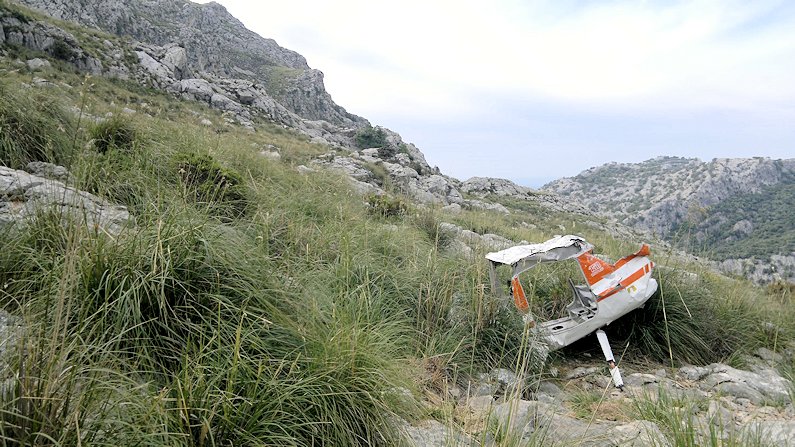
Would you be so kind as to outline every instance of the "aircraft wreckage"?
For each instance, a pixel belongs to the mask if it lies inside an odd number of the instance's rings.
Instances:
[[[652,278],[653,262],[648,258],[650,251],[648,244],[643,244],[640,250],[611,264],[593,255],[593,245],[576,235],[555,236],[544,243],[516,246],[497,252],[489,253],[485,256],[490,262],[490,277],[492,288],[499,298],[506,293],[500,283],[497,270],[501,266],[509,266],[512,270],[512,276],[508,283],[508,290],[518,310],[523,314],[528,327],[546,341],[550,349],[558,349],[569,345],[596,331],[599,342],[609,366],[613,381],[618,389],[624,385],[603,328],[622,316],[644,305],[657,289],[657,281]],[[587,284],[577,285],[569,278],[573,300],[565,309],[565,315],[560,318],[544,322],[536,322],[530,310],[530,305],[519,278],[520,274],[542,263],[561,262],[576,259]]]

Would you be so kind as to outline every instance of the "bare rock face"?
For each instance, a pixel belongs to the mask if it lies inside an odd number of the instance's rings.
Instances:
[[[536,206],[559,212],[587,215],[591,215],[592,211],[583,206],[579,201],[571,197],[564,199],[557,195],[542,191],[538,191],[517,184],[509,180],[497,178],[479,177],[472,177],[461,184],[461,192],[483,199],[491,197],[502,198],[508,198],[528,202]],[[471,203],[472,208],[484,208],[478,203]]]
[[[249,30],[216,2],[202,5],[182,0],[17,0],[22,4],[58,19],[75,22],[139,41],[151,46],[163,48],[160,55],[147,54],[164,68],[160,69],[148,58],[139,54],[145,68],[154,70],[158,78],[168,77],[175,80],[189,78],[198,73],[207,73],[218,77],[242,79],[262,83],[270,95],[293,113],[310,120],[323,120],[339,125],[365,122],[362,118],[350,114],[334,102],[325,90],[322,73],[309,67],[304,57],[297,53],[279,46],[274,40],[264,38]]]
[[[462,183],[461,190],[465,193],[469,193],[481,197],[485,197],[489,195],[493,195],[505,197],[524,197],[531,193],[532,189],[518,185],[511,181],[503,179],[480,177],[473,177]]]
[[[132,223],[132,219],[125,207],[111,204],[96,196],[67,186],[62,182],[41,177],[25,172],[0,166],[0,227],[25,226],[27,221],[42,212],[52,211],[64,219],[71,219],[83,223],[90,228],[105,232],[112,235],[118,235],[124,228]]]
[[[43,52],[54,58],[73,64],[78,69],[97,75],[103,73],[103,66],[102,62],[82,49],[74,35],[62,29],[46,23],[29,21],[22,17],[17,17],[4,10],[0,10],[0,42],[29,48],[35,51]],[[39,63],[37,68],[41,68],[43,64]]]

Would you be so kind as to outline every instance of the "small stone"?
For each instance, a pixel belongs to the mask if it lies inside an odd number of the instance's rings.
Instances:
[[[281,159],[281,155],[277,152],[273,151],[264,150],[259,152],[260,155],[270,160],[272,160],[277,161]]]
[[[580,378],[597,373],[600,369],[596,367],[578,367],[566,374],[564,377],[567,380],[571,380]]]
[[[689,365],[684,365],[677,371],[677,375],[685,379],[692,381],[696,381],[708,375],[711,371],[711,369],[707,367],[700,367]]]
[[[45,79],[38,77],[34,77],[31,82],[32,86],[37,87],[50,87],[55,86],[55,84]]]
[[[480,396],[476,396],[470,397],[467,401],[466,405],[469,410],[475,414],[479,414],[488,413],[495,403],[494,398],[490,395],[484,395]]]
[[[455,203],[453,203],[445,206],[441,209],[444,211],[453,214],[459,214],[462,212],[462,208],[459,204]]]
[[[760,393],[744,383],[727,382],[721,383],[715,386],[714,389],[720,392],[736,398],[745,398],[751,401],[755,405],[760,405],[764,403],[765,397]]]
[[[543,381],[538,384],[537,392],[546,394],[552,396],[556,396],[562,393],[562,389],[555,384],[549,381]]]
[[[448,389],[448,393],[452,398],[457,399],[461,398],[463,394],[463,393],[460,387],[456,386],[453,386]],[[388,230],[391,231],[396,231],[394,230]],[[386,225],[385,228],[386,230]]]
[[[362,155],[373,157],[378,157],[379,153],[379,152],[378,148],[369,148],[367,149],[363,149],[361,152]]]
[[[624,379],[624,384],[632,386],[643,386],[647,384],[658,383],[659,381],[659,377],[651,374],[634,373],[627,375]]]
[[[783,360],[783,356],[766,348],[763,347],[758,349],[755,353],[755,355],[763,360],[772,364],[780,364]]]
[[[300,174],[307,175],[316,172],[315,170],[304,165],[298,165],[296,169]]]
[[[72,179],[70,172],[65,167],[46,162],[37,161],[35,162],[31,162],[27,164],[25,170],[30,173],[38,176],[54,180],[57,180],[66,183]]]

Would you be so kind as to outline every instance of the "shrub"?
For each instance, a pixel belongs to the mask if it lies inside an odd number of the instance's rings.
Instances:
[[[396,147],[387,140],[387,136],[385,132],[382,128],[369,126],[361,129],[355,134],[355,139],[356,146],[363,149],[370,148],[379,148],[379,157],[386,159],[394,157],[398,153],[398,148]]]
[[[125,151],[132,151],[134,147],[136,139],[136,131],[129,122],[118,116],[115,116],[98,124],[91,129],[90,134],[94,141],[94,146],[98,152],[104,154],[113,149]]]
[[[354,137],[356,145],[360,148],[375,148],[373,147],[381,148],[387,143],[385,132],[380,128],[374,128],[370,125],[359,130]]]
[[[391,197],[387,195],[370,194],[366,199],[371,213],[383,217],[401,217],[406,215],[408,211],[408,206],[406,202],[398,197]]]
[[[75,55],[75,51],[73,47],[62,38],[56,38],[53,43],[49,50],[50,54],[57,59],[69,62]]]
[[[245,214],[249,205],[249,200],[240,174],[228,168],[222,166],[209,155],[205,154],[183,153],[177,155],[178,172],[189,195],[193,197],[197,203],[205,205],[210,213],[218,216],[230,218],[240,217]]]

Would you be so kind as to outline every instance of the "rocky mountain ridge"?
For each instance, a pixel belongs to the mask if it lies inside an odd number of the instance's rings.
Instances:
[[[673,157],[659,157],[640,163],[612,163],[589,169],[574,177],[557,180],[546,185],[542,189],[582,203],[597,214],[608,216],[637,229],[663,238],[691,250],[704,253],[721,261],[719,265],[724,271],[745,275],[763,282],[778,280],[795,281],[795,271],[790,267],[795,261],[795,246],[766,242],[795,230],[795,223],[783,206],[765,219],[777,221],[764,235],[760,233],[763,225],[755,225],[748,219],[736,218],[747,205],[738,204],[732,209],[722,209],[732,201],[745,200],[749,203],[759,202],[763,196],[781,197],[780,189],[792,184],[795,173],[795,159],[774,160],[760,157],[745,159],[717,159],[707,162],[696,159]],[[733,251],[725,248],[744,241],[745,246]],[[770,244],[763,251],[753,249],[761,244]]]
[[[299,131],[316,143],[329,146],[329,152],[313,161],[312,166],[300,169],[331,168],[347,175],[356,189],[363,194],[385,194],[383,175],[394,190],[420,203],[465,208],[510,212],[499,200],[510,200],[556,212],[582,214],[593,220],[587,209],[547,193],[540,194],[506,180],[476,178],[463,182],[445,175],[428,163],[419,148],[404,141],[398,133],[382,127],[374,128],[384,136],[379,148],[357,145],[357,135],[373,128],[366,119],[349,113],[333,101],[324,86],[322,72],[310,68],[302,56],[250,31],[217,3],[197,4],[186,1],[147,0],[80,1],[70,0],[14,0],[19,4],[55,19],[36,19],[9,12],[0,15],[0,43],[22,46],[64,61],[87,73],[133,81],[162,90],[182,99],[199,101],[223,112],[228,124],[239,124],[255,132],[258,119],[273,122]],[[64,21],[92,27],[98,32],[90,32],[58,21]]]

